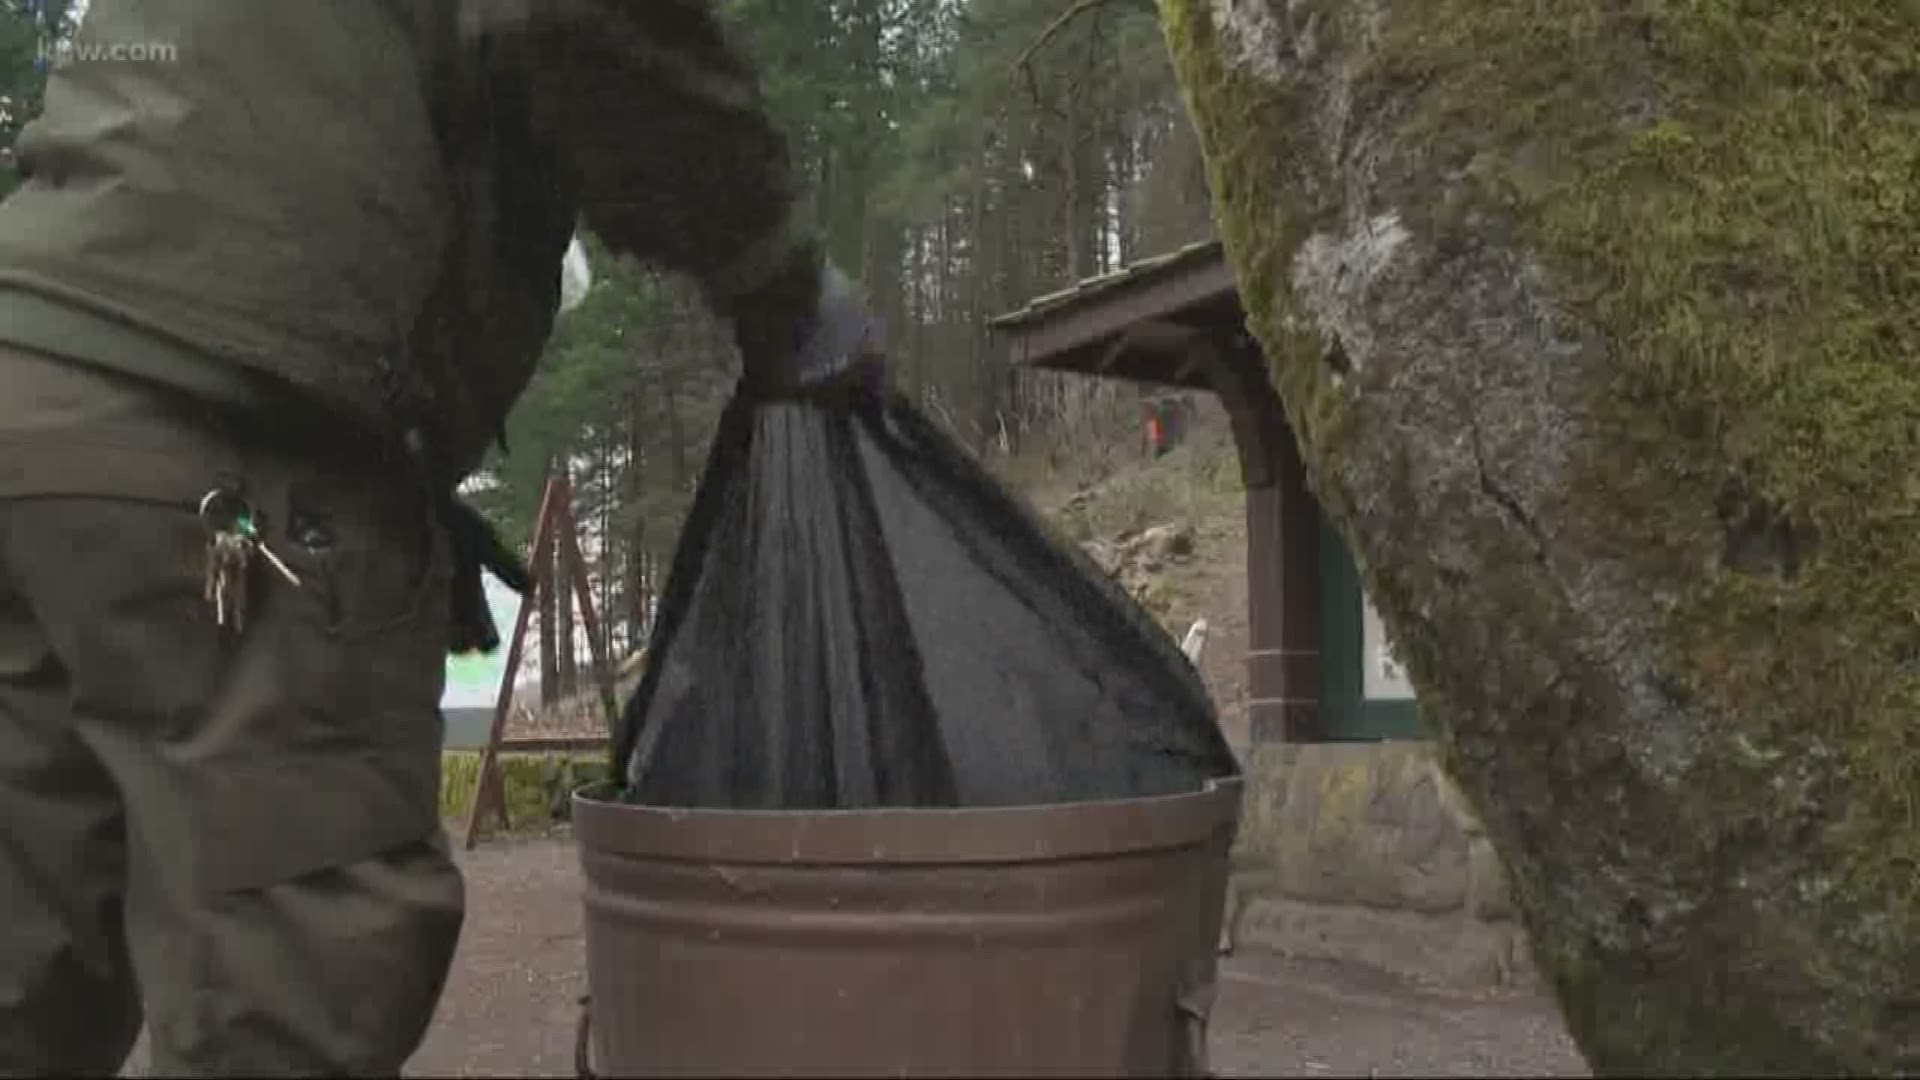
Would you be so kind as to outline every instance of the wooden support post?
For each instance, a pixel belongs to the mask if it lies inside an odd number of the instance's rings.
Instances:
[[[581,551],[572,506],[572,490],[569,478],[559,475],[548,480],[530,540],[530,580],[508,642],[505,667],[486,746],[481,754],[473,800],[466,823],[464,845],[470,851],[477,845],[482,825],[491,814],[503,831],[511,827],[500,754],[520,748],[541,750],[592,749],[608,747],[617,711],[613,676],[600,635],[585,559]],[[550,590],[559,590],[554,607],[576,600],[591,650],[592,662],[606,720],[606,734],[585,739],[507,739],[506,726],[512,711],[514,691],[531,616]],[[556,581],[555,566],[564,566],[565,582]]]
[[[1307,487],[1303,462],[1256,342],[1241,334],[1231,345],[1201,359],[1230,416],[1246,489],[1249,596],[1248,718],[1250,742],[1309,741],[1323,737],[1320,712],[1321,674],[1319,537],[1321,524],[1319,506]]]

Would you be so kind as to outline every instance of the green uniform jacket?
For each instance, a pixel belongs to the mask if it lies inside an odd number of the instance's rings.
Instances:
[[[817,282],[816,246],[792,221],[797,196],[787,148],[760,106],[755,78],[701,0],[92,0],[71,60],[51,73],[43,115],[23,131],[16,149],[26,181],[0,205],[0,336],[26,348],[109,367],[254,411],[315,403],[346,424],[392,433],[398,412],[423,416],[451,475],[473,469],[530,375],[556,312],[560,260],[580,217],[612,248],[696,277],[745,338],[782,334],[809,309]]]

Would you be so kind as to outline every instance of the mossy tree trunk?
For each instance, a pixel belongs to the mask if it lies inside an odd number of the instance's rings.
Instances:
[[[1324,505],[1340,523],[1419,686],[1423,714],[1509,866],[1542,970],[1557,989],[1572,1032],[1598,1072],[1713,1075],[1920,1070],[1920,213],[1920,5],[1902,0],[1161,0],[1163,23],[1207,156],[1219,224]]]

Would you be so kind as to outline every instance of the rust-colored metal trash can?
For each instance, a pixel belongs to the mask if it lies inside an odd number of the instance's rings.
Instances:
[[[584,869],[591,1071],[598,1076],[1202,1076],[1231,841],[1239,822],[1241,780],[1227,777],[1191,794],[1117,801],[990,809],[787,812],[661,809],[608,801],[604,785],[576,793],[574,815]]]

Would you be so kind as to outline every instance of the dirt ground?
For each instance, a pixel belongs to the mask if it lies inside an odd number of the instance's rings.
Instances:
[[[1213,1066],[1222,1076],[1588,1076],[1550,1003],[1531,995],[1458,996],[1415,990],[1368,972],[1335,965],[1299,963],[1263,954],[1227,958],[1213,1026]],[[584,991],[577,862],[570,840],[504,839],[484,843],[466,859],[471,912],[452,979],[428,1039],[407,1070],[414,1076],[570,1076],[579,1000]]]
[[[1416,989],[1364,969],[1246,952],[1224,960],[1212,1028],[1212,1068],[1222,1077],[1310,1076],[1584,1077],[1590,1075],[1550,1002],[1526,993],[1459,995]],[[451,978],[427,1041],[407,1066],[407,1075],[419,1077],[574,1077],[573,1049],[583,985],[579,869],[571,840],[515,838],[488,841],[463,859],[469,885],[469,919]],[[123,1076],[145,1076],[145,1047],[139,1047]]]

